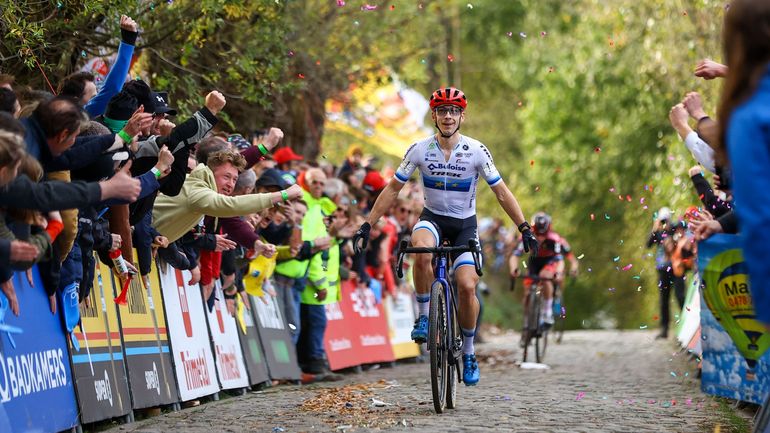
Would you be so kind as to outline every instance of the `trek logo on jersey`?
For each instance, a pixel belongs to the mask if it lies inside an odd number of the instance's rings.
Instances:
[[[437,147],[435,143],[430,143],[427,149],[429,150],[434,149],[438,148]]]
[[[467,171],[467,167],[465,167],[458,165],[451,164],[435,163],[430,163],[427,168],[430,170],[450,170],[463,171]]]

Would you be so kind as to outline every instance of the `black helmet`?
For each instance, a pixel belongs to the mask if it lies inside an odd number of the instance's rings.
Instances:
[[[538,234],[546,234],[550,229],[552,220],[550,216],[544,212],[537,212],[533,217],[533,225],[534,231]]]

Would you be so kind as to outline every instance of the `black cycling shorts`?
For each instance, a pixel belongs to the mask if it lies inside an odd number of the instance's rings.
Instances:
[[[420,221],[414,226],[413,231],[420,229],[426,229],[433,233],[437,245],[441,245],[443,240],[447,240],[451,246],[467,246],[470,239],[474,239],[479,243],[477,221],[475,215],[464,219],[453,218],[434,214],[425,208],[420,216]],[[474,264],[471,252],[461,253],[452,252],[451,255],[454,269],[466,265],[474,266]]]

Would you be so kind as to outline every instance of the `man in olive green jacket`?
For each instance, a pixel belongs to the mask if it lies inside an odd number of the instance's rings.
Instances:
[[[301,197],[302,191],[299,186],[294,185],[285,190],[263,194],[253,194],[231,197],[239,172],[244,168],[246,163],[240,153],[229,150],[224,150],[210,155],[206,165],[200,164],[188,176],[179,194],[172,197],[159,194],[153,209],[153,225],[158,232],[173,243],[194,227],[206,215],[217,217],[226,217],[239,216],[257,212],[283,202]]]

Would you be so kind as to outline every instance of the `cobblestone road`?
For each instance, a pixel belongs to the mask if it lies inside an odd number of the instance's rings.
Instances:
[[[549,370],[520,369],[516,364],[521,358],[517,334],[490,337],[491,342],[476,346],[480,357],[484,360],[480,385],[474,388],[458,387],[459,408],[440,415],[433,413],[428,364],[405,364],[349,375],[341,382],[305,386],[278,386],[265,391],[227,399],[113,428],[110,432],[163,433],[178,431],[198,433],[218,431],[311,432],[315,431],[358,432],[370,431],[441,432],[477,431],[550,432],[711,432],[718,423],[716,402],[700,392],[694,364],[670,342],[656,341],[652,331],[579,331],[566,333],[563,344],[550,346],[546,358]],[[374,407],[372,398],[387,405]]]

